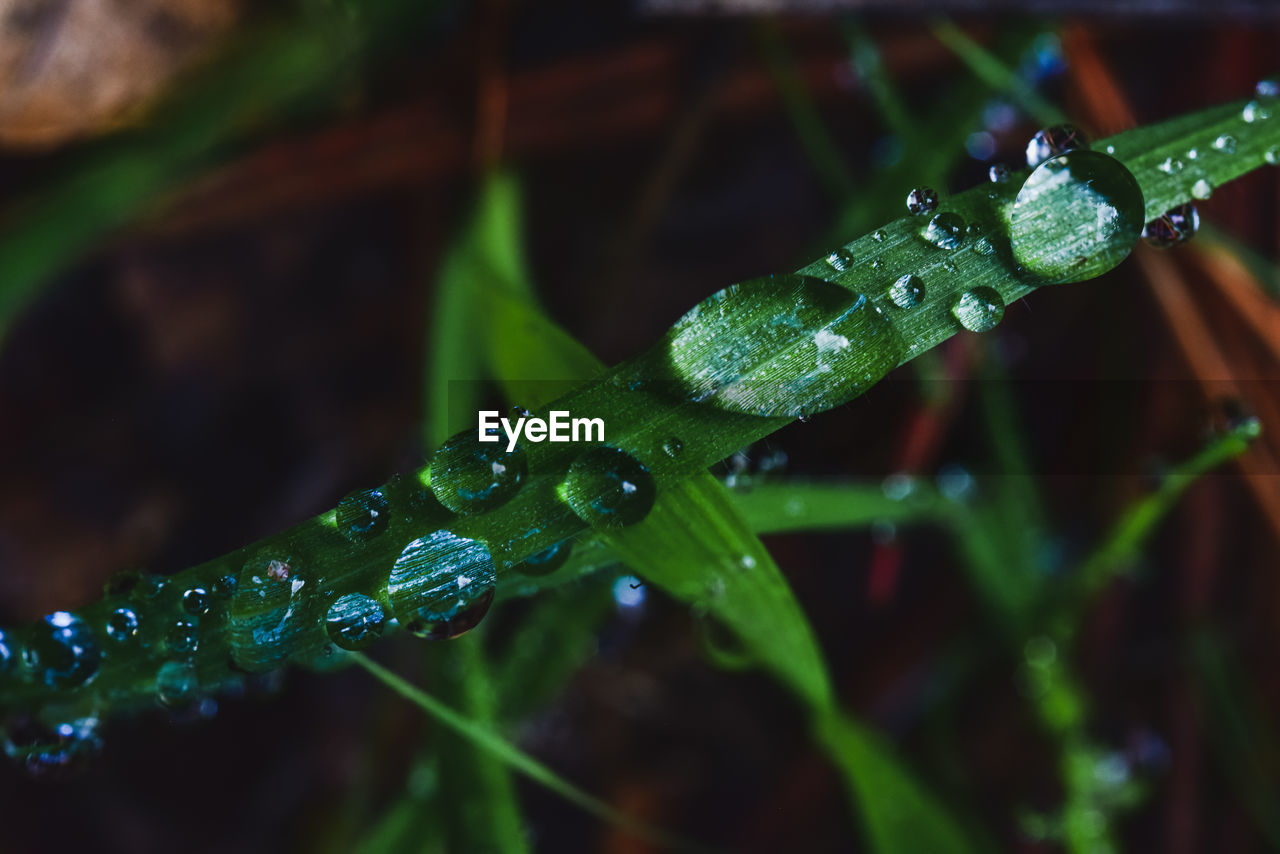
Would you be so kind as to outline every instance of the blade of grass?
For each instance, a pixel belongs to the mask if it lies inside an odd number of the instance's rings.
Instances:
[[[1056,125],[1066,121],[1060,110],[1041,96],[1032,85],[984,47],[973,40],[951,21],[944,19],[933,23],[931,29],[936,38],[959,58],[973,74],[984,81],[994,89],[1008,93],[1020,107],[1044,126]]]

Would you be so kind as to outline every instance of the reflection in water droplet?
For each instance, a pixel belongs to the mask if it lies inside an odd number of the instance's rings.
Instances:
[[[538,577],[548,575],[564,565],[571,553],[572,545],[569,540],[564,540],[528,557],[524,560],[514,565],[514,569],[526,575]]]
[[[461,537],[446,530],[438,530],[407,545],[393,565],[388,582],[388,594],[394,616],[403,623],[420,618],[443,621],[453,620],[473,605],[487,597],[491,598],[496,582],[495,566],[488,549],[482,542]]]
[[[1234,154],[1236,150],[1237,144],[1235,138],[1228,134],[1221,134],[1213,141],[1213,148],[1216,150],[1226,154]]]
[[[1273,146],[1267,149],[1264,155],[1265,162],[1271,165],[1280,165],[1280,145],[1276,146]]]
[[[125,643],[132,640],[137,636],[139,625],[139,620],[135,611],[127,607],[119,607],[107,619],[105,628],[107,637],[117,643]]]
[[[1187,154],[1187,158],[1193,161],[1199,158],[1199,152],[1197,148],[1193,147],[1188,150]]]
[[[1004,303],[998,292],[989,287],[982,286],[963,292],[952,309],[952,314],[965,329],[974,332],[985,332],[997,326],[1003,317]]]
[[[1252,123],[1264,121],[1271,118],[1272,114],[1272,108],[1266,103],[1259,101],[1251,101],[1244,106],[1241,115],[1242,119],[1247,123]]]
[[[684,448],[683,442],[677,437],[672,436],[663,441],[662,447],[664,454],[670,458],[675,459],[683,452]]]
[[[854,262],[853,256],[846,249],[837,249],[830,253],[827,258],[827,262],[836,272],[843,273],[852,267]]]
[[[1127,168],[1113,157],[1084,149],[1051,158],[1036,168],[1020,190],[1010,213],[1010,232],[1014,258],[1023,269],[1049,283],[1073,282],[1093,278],[1117,266],[1130,252],[1142,229],[1144,201],[1139,185]]]
[[[963,219],[956,214],[947,212],[935,215],[930,221],[926,229],[925,238],[939,248],[953,250],[959,247],[963,241],[965,225]]]
[[[899,278],[889,289],[889,297],[896,307],[906,309],[915,307],[923,300],[925,291],[923,283],[919,277],[911,274],[906,274]]]
[[[625,527],[639,522],[650,512],[657,495],[656,484],[647,467],[625,451],[611,446],[601,446],[586,451],[572,462],[562,488],[564,496],[576,515],[593,528],[604,529]]]
[[[193,587],[184,592],[182,598],[182,606],[184,611],[193,616],[201,616],[209,612],[211,605],[211,599],[207,591],[201,587]]]
[[[438,501],[452,511],[462,514],[475,514],[495,509],[515,496],[527,476],[527,454],[519,444],[508,453],[506,435],[495,436],[496,442],[480,442],[474,429],[457,434],[447,441],[436,451],[431,460],[430,488]]]
[[[883,242],[887,234],[882,230],[878,229],[872,233],[873,240],[877,242]]]
[[[989,167],[988,174],[989,181],[993,183],[1005,183],[1009,181],[1010,177],[1010,171],[1007,166],[1000,164],[994,164]]]
[[[466,607],[447,613],[436,612],[428,608],[419,609],[418,613],[405,624],[406,629],[417,637],[433,641],[453,639],[475,628],[486,615],[492,604],[495,592],[491,586],[483,595],[470,601]]]
[[[1037,131],[1028,143],[1026,150],[1026,160],[1028,167],[1033,169],[1050,158],[1058,156],[1070,151],[1088,148],[1088,141],[1084,134],[1071,124],[1061,124]]]
[[[232,658],[242,670],[257,672],[279,666],[292,653],[303,653],[304,642],[313,650],[323,645],[322,618],[328,604],[315,594],[317,585],[306,578],[303,566],[290,555],[270,551],[252,556],[245,564],[228,608]]]
[[[75,688],[87,683],[97,675],[101,662],[101,650],[91,628],[84,620],[68,612],[58,611],[47,616],[35,629],[29,642],[23,649],[24,664],[35,674],[37,679],[52,688]]]
[[[933,212],[938,207],[938,194],[933,188],[929,187],[914,188],[907,196],[906,205],[910,214],[919,215]]]
[[[387,616],[382,605],[371,597],[358,593],[348,593],[333,602],[326,615],[326,630],[331,641],[340,648],[351,651],[365,649],[382,636],[386,624]]]
[[[163,706],[173,709],[183,708],[196,700],[199,694],[199,683],[195,666],[186,661],[166,661],[158,670],[156,678],[156,698]]]
[[[169,628],[166,634],[166,644],[169,652],[176,656],[183,657],[189,657],[195,654],[198,649],[199,641],[199,629],[192,621],[183,619],[176,622]]]
[[[743,414],[795,417],[824,411],[861,393],[900,362],[903,350],[896,331],[881,314],[877,313],[864,297],[825,280],[800,275],[777,275],[736,284],[702,301],[676,323],[666,339],[671,366],[690,399]],[[748,335],[742,318],[768,318],[752,322]]]
[[[1213,190],[1212,184],[1204,179],[1199,179],[1193,184],[1191,192],[1193,197],[1199,200],[1206,200],[1211,197]]]
[[[1193,204],[1184,204],[1168,211],[1162,216],[1146,225],[1142,232],[1143,239],[1155,248],[1169,248],[1191,239],[1198,229],[1199,223],[1198,212]]]
[[[1166,159],[1157,166],[1157,169],[1163,173],[1171,175],[1181,171],[1184,167],[1182,160],[1176,160],[1170,157]]]
[[[358,543],[368,541],[386,529],[390,520],[389,503],[384,492],[380,489],[365,489],[348,494],[339,503],[336,514],[338,529],[348,540]]]

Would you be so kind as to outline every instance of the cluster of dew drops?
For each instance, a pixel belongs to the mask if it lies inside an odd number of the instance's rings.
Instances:
[[[930,216],[924,232],[925,239],[942,250],[954,251],[968,242],[971,249],[980,255],[994,255],[995,249],[976,224],[967,225],[957,213],[938,212],[939,195],[931,186],[912,188],[906,199],[907,212],[913,216]],[[954,319],[965,329],[976,332],[989,331],[1003,319],[1004,301],[995,289],[981,285],[959,293],[950,309]],[[1043,129],[1034,134],[1026,146],[1026,166],[1033,171],[1055,159],[1060,160],[1074,151],[1089,150],[1089,140],[1073,125],[1063,124]],[[1176,206],[1143,226],[1140,237],[1152,247],[1169,248],[1190,240],[1199,229],[1199,216],[1194,202]],[[1267,78],[1256,84],[1255,97],[1242,108],[1241,119],[1250,124],[1270,119],[1280,96],[1280,78]],[[889,283],[886,294],[890,303],[898,309],[911,310],[925,301],[926,284],[917,273],[906,273]],[[854,265],[854,258],[847,250],[837,249],[825,259],[836,273],[845,273]],[[1228,134],[1219,135],[1211,145],[1215,157],[1236,154],[1236,140]],[[988,178],[993,185],[1008,185],[1014,173],[1002,163],[989,166]],[[1187,165],[1183,159],[1170,157],[1157,167],[1169,175],[1181,172]],[[1192,185],[1193,198],[1207,200],[1214,189],[1203,177]],[[1272,146],[1263,154],[1268,165],[1280,165],[1280,146]],[[1195,161],[1205,154],[1192,147],[1185,154],[1185,161]],[[875,231],[872,236],[878,243],[887,238],[884,231]],[[989,195],[995,200],[1002,194],[994,187]],[[872,261],[873,268],[880,268],[881,260]],[[1109,145],[1105,154],[1115,153]]]
[[[454,638],[476,626],[489,610],[496,590],[496,565],[485,543],[457,535],[445,527],[406,543],[390,567],[382,589],[359,592],[318,591],[303,562],[286,553],[254,553],[239,573],[223,575],[210,584],[179,585],[167,578],[132,571],[118,574],[103,588],[110,605],[102,616],[56,611],[32,626],[0,633],[0,690],[28,684],[52,691],[73,691],[91,684],[111,656],[140,648],[155,655],[136,659],[155,667],[153,689],[157,702],[181,717],[207,717],[217,708],[201,687],[196,658],[207,628],[224,625],[230,634],[232,660],[251,677],[287,659],[291,633],[308,630],[289,621],[321,620],[328,643],[345,650],[364,650],[395,624],[428,641]],[[460,516],[480,515],[508,503],[529,479],[525,449],[481,442],[468,430],[441,445],[422,474],[395,478],[386,487],[356,491],[343,499],[331,518],[339,533],[354,546],[391,535],[392,501],[432,502]],[[621,448],[601,444],[584,451],[571,464],[559,492],[574,514],[593,529],[620,528],[643,520],[656,500],[656,486],[649,468]],[[5,752],[34,776],[59,776],[82,768],[101,748],[99,719],[86,717],[50,726],[28,715],[12,715],[4,722]],[[511,566],[529,576],[547,575],[566,564],[572,546],[566,539]],[[684,444],[671,436],[662,443],[661,454],[675,458]]]

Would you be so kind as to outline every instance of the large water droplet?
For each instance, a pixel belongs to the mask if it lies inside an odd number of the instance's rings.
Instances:
[[[1142,232],[1143,239],[1155,248],[1168,248],[1190,240],[1198,230],[1199,222],[1198,212],[1193,204],[1188,203],[1174,208],[1146,225]]]
[[[464,431],[445,442],[434,454],[431,461],[430,487],[437,500],[450,510],[462,514],[480,513],[500,506],[516,494],[527,475],[527,460],[525,450],[518,444],[511,453],[506,450],[507,442],[505,435],[499,436],[497,442],[481,444],[475,431]]]
[[[572,546],[571,541],[564,540],[549,547],[537,553],[514,565],[514,569],[526,575],[538,577],[548,575],[563,566],[570,555]]]
[[[933,188],[929,187],[914,188],[907,196],[906,205],[910,215],[920,215],[933,212],[938,207],[938,194]]]
[[[930,221],[926,229],[925,238],[939,248],[953,251],[963,243],[965,226],[963,219],[955,213],[945,212],[936,215]]]
[[[382,604],[370,597],[359,593],[349,593],[337,599],[330,607],[326,616],[326,627],[330,641],[343,649],[354,651],[365,649],[382,636],[386,624],[387,616]]]
[[[90,626],[84,620],[68,612],[58,611],[49,615],[36,627],[28,644],[23,651],[24,662],[40,681],[52,688],[74,688],[86,684],[97,675],[101,662],[101,650]]]
[[[139,619],[136,612],[128,607],[121,607],[114,610],[107,618],[105,629],[108,638],[114,642],[122,644],[130,642],[137,637],[139,626]]]
[[[386,528],[390,520],[389,503],[382,489],[365,489],[350,493],[341,500],[337,508],[336,518],[339,531],[350,541],[359,543],[370,540]]]
[[[924,298],[925,291],[923,283],[919,277],[911,274],[906,274],[901,277],[890,286],[888,293],[891,300],[898,308],[908,309],[917,306]]]
[[[602,529],[624,527],[641,521],[652,508],[657,492],[654,480],[647,467],[625,451],[611,446],[600,446],[584,452],[571,463],[563,488],[563,494],[577,516],[592,527]]]
[[[1004,315],[1004,302],[998,292],[989,287],[982,286],[963,292],[952,307],[952,314],[965,329],[974,332],[983,332],[988,331],[998,325]]]
[[[388,582],[388,593],[394,615],[403,623],[419,618],[429,621],[450,621],[492,593],[496,582],[495,566],[488,549],[482,542],[461,537],[446,530],[439,530],[408,544],[394,563]]]
[[[200,688],[195,665],[185,661],[167,661],[158,668],[156,679],[156,698],[164,707],[176,709],[188,706],[198,698]]]
[[[902,343],[890,324],[862,296],[822,279],[796,275],[777,275],[736,284],[704,300],[677,322],[668,335],[668,356],[690,399],[744,414],[795,417],[823,411],[862,393],[901,361]]]
[[[1142,229],[1144,201],[1138,183],[1124,165],[1110,156],[1089,150],[1078,150],[1048,159],[1034,170],[1019,192],[1009,217],[1013,256],[1025,270],[1049,283],[1074,282],[1096,277],[1115,267],[1129,254]]]
[[[1089,144],[1087,138],[1079,129],[1069,124],[1061,124],[1037,131],[1028,143],[1026,150],[1026,163],[1032,170],[1048,159],[1064,154],[1069,151],[1087,149]]]
[[[290,654],[318,649],[324,645],[324,634],[320,627],[327,604],[315,593],[316,583],[306,577],[295,559],[287,554],[267,552],[252,557],[246,562],[229,605],[229,624],[232,658],[240,668],[250,672],[259,672],[282,664]]]

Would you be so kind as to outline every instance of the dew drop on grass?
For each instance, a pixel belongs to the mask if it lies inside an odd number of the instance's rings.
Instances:
[[[1143,239],[1155,248],[1170,248],[1191,239],[1199,228],[1198,212],[1193,204],[1188,203],[1171,209],[1155,220],[1146,224],[1142,232]]]
[[[1188,160],[1197,160],[1199,156],[1199,152],[1197,148],[1193,147],[1188,150],[1187,155]]]
[[[1271,99],[1280,98],[1280,77],[1270,77],[1259,80],[1255,86],[1255,95],[1260,98],[1267,99]]]
[[[837,249],[830,253],[827,258],[828,263],[837,273],[843,273],[852,267],[854,262],[853,256],[846,250],[842,249]]]
[[[193,616],[199,617],[208,613],[211,606],[211,598],[208,592],[202,587],[193,587],[184,592],[182,598],[182,607],[185,612]]]
[[[985,332],[996,327],[1004,316],[1004,303],[998,292],[989,287],[981,286],[963,292],[958,298],[952,308],[952,313],[956,320],[966,329],[973,332]]]
[[[496,592],[491,586],[482,596],[473,599],[463,608],[446,612],[440,612],[425,608],[419,609],[416,615],[405,624],[406,629],[412,634],[422,639],[432,641],[453,639],[475,628],[487,614],[492,604]]]
[[[316,592],[316,583],[307,577],[298,561],[290,555],[269,550],[253,556],[245,564],[228,608],[232,658],[236,665],[249,672],[259,672],[281,665],[292,652],[301,651],[302,639],[312,633],[323,644],[323,632],[319,629],[326,606]]]
[[[672,436],[664,440],[662,445],[662,449],[665,455],[671,459],[675,459],[680,456],[684,449],[683,443],[678,437]]]
[[[952,250],[959,248],[964,239],[965,224],[962,218],[956,214],[948,212],[936,214],[930,221],[925,232],[925,238],[931,243],[941,249]]]
[[[459,619],[472,607],[492,597],[496,582],[496,568],[488,548],[479,541],[462,537],[446,530],[439,530],[411,542],[405,547],[391,569],[387,589],[394,616],[408,627],[415,621],[446,623]]]
[[[1213,188],[1210,182],[1202,178],[1197,180],[1193,185],[1191,191],[1193,198],[1200,200],[1206,200],[1210,198],[1213,192]]]
[[[1266,150],[1264,156],[1265,162],[1271,165],[1280,165],[1280,146],[1272,146]]]
[[[1000,184],[1007,183],[1010,179],[1010,170],[1003,164],[994,164],[989,167],[988,176],[990,182]]]
[[[1176,160],[1169,156],[1157,166],[1157,169],[1165,174],[1171,175],[1181,171],[1184,167],[1182,160]]]
[[[906,204],[909,213],[913,215],[920,215],[933,212],[938,207],[938,194],[932,187],[921,187],[911,190],[907,197]]]
[[[862,393],[901,361],[903,347],[896,331],[862,296],[820,278],[783,274],[750,280],[725,289],[696,305],[672,327],[664,344],[671,369],[690,400],[733,412],[763,416],[802,417],[829,409]]]
[[[190,620],[183,619],[177,621],[167,629],[165,640],[168,651],[175,656],[186,657],[194,656],[199,647],[199,631],[197,625]]]
[[[160,704],[170,709],[178,709],[188,706],[197,699],[200,688],[195,666],[187,661],[165,661],[158,670],[156,678],[156,697]]]
[[[382,604],[365,594],[349,593],[340,597],[330,605],[325,620],[328,637],[336,645],[344,650],[355,651],[365,649],[381,637],[385,628],[387,616]]]
[[[519,445],[508,453],[506,435],[499,435],[496,442],[481,442],[473,429],[458,434],[448,440],[436,451],[431,460],[430,488],[437,500],[447,508],[459,514],[475,514],[495,509],[514,497],[527,477],[527,459],[525,450]]]
[[[1214,140],[1213,145],[1214,149],[1225,154],[1234,154],[1236,150],[1237,144],[1235,138],[1228,134],[1221,134]]]
[[[901,277],[890,286],[888,293],[891,300],[895,306],[904,309],[912,308],[920,304],[924,297],[925,292],[923,283],[919,277],[911,274],[906,274]]]
[[[118,644],[125,644],[136,638],[139,628],[139,619],[137,613],[130,607],[121,607],[114,610],[108,617],[106,621],[105,630],[108,639]]]
[[[1026,160],[1028,167],[1034,169],[1046,160],[1074,150],[1087,149],[1089,144],[1085,135],[1075,126],[1068,124],[1061,124],[1037,131],[1029,141],[1026,150]]]
[[[0,628],[0,675],[4,675],[13,669],[14,663],[16,657],[14,651],[11,640],[5,631]]]
[[[657,490],[652,474],[644,464],[623,450],[612,446],[601,446],[589,450],[578,456],[571,465],[562,487],[562,494],[576,515],[593,529],[608,529],[625,527],[639,522],[647,516],[656,498]]]
[[[28,643],[23,649],[24,665],[46,686],[59,689],[74,688],[84,685],[96,676],[101,665],[102,653],[91,627],[80,617],[64,611],[57,611],[48,615],[36,627]]]
[[[339,531],[350,541],[358,543],[368,541],[386,529],[390,520],[389,502],[382,489],[365,489],[348,494],[338,504],[336,516]]]
[[[1013,257],[1023,269],[1047,283],[1076,282],[1096,277],[1116,267],[1130,252],[1142,230],[1144,205],[1142,191],[1130,171],[1117,160],[1099,152],[1082,149],[1048,159],[1033,171],[1018,193],[1009,218]]]
[[[563,566],[568,559],[572,549],[571,541],[564,540],[530,556],[524,560],[514,565],[514,569],[525,575],[537,577],[548,575]]]
[[[878,229],[872,233],[872,237],[874,241],[878,243],[884,241],[886,237],[886,233],[882,230]]]
[[[1245,122],[1250,124],[1267,120],[1271,118],[1272,114],[1272,109],[1270,105],[1261,101],[1255,100],[1247,103],[1242,110],[1241,117]]]

